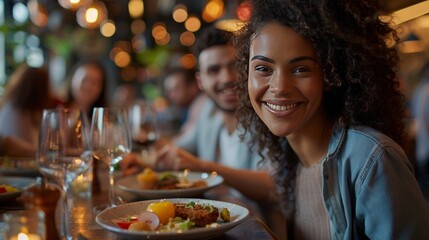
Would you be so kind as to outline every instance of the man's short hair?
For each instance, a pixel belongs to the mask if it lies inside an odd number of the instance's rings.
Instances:
[[[215,46],[229,45],[233,45],[232,44],[234,33],[219,29],[212,25],[203,30],[199,36],[198,37],[195,45],[194,46],[193,51],[197,59],[201,52],[208,48]]]

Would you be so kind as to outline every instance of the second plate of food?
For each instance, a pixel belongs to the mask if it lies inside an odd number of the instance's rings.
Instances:
[[[9,201],[14,199],[20,196],[24,190],[25,190],[35,184],[36,184],[36,179],[34,178],[22,177],[0,177],[0,201]]]
[[[196,172],[188,171],[176,171],[156,172],[146,169],[145,171],[139,174],[125,177],[117,181],[117,186],[123,190],[134,194],[140,198],[144,199],[165,198],[199,197],[200,196],[207,191],[223,183],[223,177],[215,173]]]

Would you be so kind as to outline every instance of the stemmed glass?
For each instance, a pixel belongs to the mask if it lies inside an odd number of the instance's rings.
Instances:
[[[139,101],[132,106],[129,110],[129,119],[132,137],[133,144],[141,153],[143,159],[146,163],[150,165],[151,161],[150,157],[151,147],[157,140],[158,138],[157,121],[157,117],[155,112],[147,102],[143,101]]]
[[[63,193],[62,196],[62,208],[61,230],[60,234],[66,239],[71,239],[68,223],[68,204],[67,193],[71,183],[80,174],[87,170],[90,166],[92,162],[92,156],[89,131],[89,123],[87,118],[83,111],[67,109],[45,109],[43,112],[39,138],[37,157],[40,171],[45,177],[54,179],[61,187]]]
[[[115,175],[115,170],[116,166],[123,158],[126,155],[131,152],[131,137],[129,129],[126,110],[122,109],[106,108],[94,108],[92,120],[92,125],[91,129],[93,154],[95,158],[108,164],[109,168],[109,204],[107,208],[115,206],[115,193],[114,189]],[[95,211],[101,210],[101,207],[95,207]]]

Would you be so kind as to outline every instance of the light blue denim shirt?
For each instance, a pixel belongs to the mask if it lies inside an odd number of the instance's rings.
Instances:
[[[429,233],[429,207],[420,190],[410,163],[401,147],[388,137],[369,127],[355,127],[347,129],[336,123],[334,129],[327,156],[323,163],[323,195],[331,223],[331,233],[332,239],[379,239],[383,240],[392,239],[428,239]]]

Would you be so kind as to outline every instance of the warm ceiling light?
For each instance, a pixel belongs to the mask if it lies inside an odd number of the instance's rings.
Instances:
[[[172,16],[175,22],[181,23],[185,21],[187,19],[188,15],[187,9],[185,5],[181,4],[179,4],[174,8]]]
[[[429,28],[429,15],[424,15],[426,16],[422,16],[418,18],[414,21],[417,28]]]
[[[139,18],[143,15],[144,11],[144,4],[142,0],[130,0],[128,4],[128,9],[129,13],[132,18]]]
[[[103,23],[100,28],[100,31],[102,35],[106,37],[110,37],[114,35],[116,31],[116,27],[114,22],[112,20],[108,20],[108,21]]]
[[[414,19],[423,15],[427,13],[429,13],[429,1],[424,1],[413,5],[399,10],[394,12],[391,14],[393,18],[393,22],[396,26],[404,22]]]
[[[162,38],[158,39],[155,39],[156,44],[161,45],[159,46],[164,46],[168,44],[170,42],[170,38],[171,38],[169,33],[165,33],[167,34]]]
[[[78,24],[82,27],[91,29],[99,27],[107,18],[107,11],[106,7],[103,2],[96,1],[87,7],[83,7],[78,10],[77,15],[77,20]]]
[[[200,21],[197,17],[193,16],[191,16],[186,20],[185,25],[186,30],[193,32],[195,32],[199,30],[201,26],[201,22]]]
[[[180,58],[180,62],[183,67],[187,69],[191,69],[195,67],[196,63],[196,57],[192,54],[185,54]]]
[[[165,23],[160,22],[158,22],[154,24],[152,30],[152,35],[154,39],[159,40],[165,38],[168,34]]]
[[[187,32],[183,32],[180,36],[180,43],[184,46],[190,46],[194,44],[196,38],[195,37],[194,33],[193,33],[189,31],[185,31]]]
[[[122,68],[127,66],[129,65],[131,61],[131,57],[127,52],[123,51],[121,51],[116,54],[114,58],[114,61],[117,66]]]
[[[247,2],[242,2],[239,6],[236,11],[237,17],[241,20],[246,21],[250,19],[251,13],[251,5]]]
[[[238,19],[225,19],[223,20],[217,21],[215,24],[216,28],[231,32],[235,32],[242,28],[245,24],[246,23]]]
[[[224,12],[224,4],[223,0],[209,0],[203,10],[202,16],[205,22],[212,22],[222,16]]]
[[[91,4],[92,2],[92,0],[58,0],[59,4],[64,8],[74,10],[76,10],[82,7],[85,7]]]

